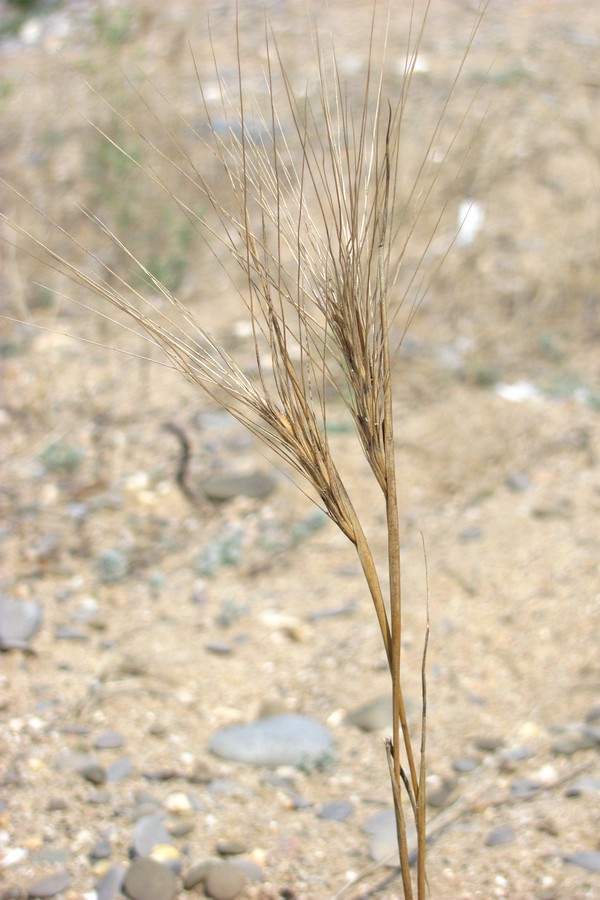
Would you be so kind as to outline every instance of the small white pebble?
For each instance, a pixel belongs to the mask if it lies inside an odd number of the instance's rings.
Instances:
[[[0,857],[0,867],[7,868],[20,862],[26,858],[28,854],[26,849],[19,847],[12,848],[7,848]]]

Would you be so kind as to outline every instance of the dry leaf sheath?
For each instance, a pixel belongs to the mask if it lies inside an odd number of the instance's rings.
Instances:
[[[159,161],[173,166],[190,190],[186,196],[169,188],[152,167],[129,159],[164,188],[211,247],[221,245],[245,275],[245,289],[240,292],[249,314],[254,341],[255,367],[251,375],[195,320],[189,310],[127,249],[127,240],[116,235],[92,213],[86,213],[113,242],[142,278],[112,269],[55,222],[50,223],[92,259],[89,269],[74,265],[33,236],[24,234],[55,268],[134,320],[164,351],[172,364],[223,406],[306,479],[329,517],[355,546],[375,608],[391,674],[393,694],[393,730],[388,749],[405,898],[415,897],[406,832],[405,809],[414,817],[418,836],[416,896],[425,898],[425,702],[418,754],[409,731],[402,690],[402,607],[399,528],[393,422],[391,323],[399,312],[390,302],[414,220],[397,221],[397,199],[403,117],[424,22],[417,31],[392,97],[385,90],[385,46],[374,46],[375,11],[364,88],[356,104],[344,85],[331,43],[325,49],[314,31],[317,89],[296,93],[269,26],[265,25],[267,103],[264,109],[246,95],[237,25],[237,84],[233,90],[215,67],[220,95],[219,121],[199,82],[206,128],[194,137],[210,155],[208,168],[200,165],[172,131],[165,131],[169,152],[136,131]],[[327,399],[333,385],[347,405],[386,511],[388,543],[387,598],[368,541],[332,454],[327,431]],[[198,195],[212,212],[209,218],[196,213]],[[416,182],[407,207],[419,210]],[[406,310],[407,328],[416,308]],[[122,125],[133,128],[121,115]]]

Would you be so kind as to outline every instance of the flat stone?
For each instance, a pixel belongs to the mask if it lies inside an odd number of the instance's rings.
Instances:
[[[106,859],[110,857],[112,850],[110,843],[107,839],[103,838],[98,839],[90,851],[90,858],[93,860],[97,860]]]
[[[220,730],[214,735],[210,743],[210,749],[216,756],[253,765],[275,767],[285,765],[307,768],[323,765],[332,758],[333,744],[329,731],[320,723],[306,716],[295,714],[287,714],[258,720],[249,724],[227,727]]]
[[[234,900],[242,891],[247,881],[246,876],[242,869],[230,862],[213,862],[209,867],[204,882],[204,890],[206,895],[214,900]]]
[[[173,900],[176,894],[177,886],[175,874],[167,867],[151,859],[145,858],[138,858],[128,867],[123,884],[124,893],[131,900]]]
[[[585,775],[578,778],[570,785],[566,788],[564,794],[568,797],[577,797],[583,794],[594,793],[600,792],[600,779],[590,776],[585,776]]]
[[[133,762],[129,756],[123,756],[113,762],[106,770],[106,782],[110,784],[116,783],[122,781],[132,773],[133,769]]]
[[[442,779],[438,777],[431,776],[427,781],[426,802],[428,807],[436,809],[440,809],[447,805],[449,799],[456,786],[456,781],[453,779]]]
[[[600,851],[581,851],[572,854],[566,855],[562,857],[566,863],[578,866],[588,871],[595,872],[600,872]]]
[[[183,885],[186,890],[190,890],[204,882],[211,865],[219,860],[210,858],[192,865],[183,878]]]
[[[516,837],[514,830],[511,825],[500,825],[492,829],[488,834],[485,841],[486,846],[491,847],[513,842]]]
[[[475,747],[483,752],[488,752],[492,753],[502,748],[505,744],[505,740],[503,738],[496,736],[490,735],[476,738],[474,742]]]
[[[252,859],[242,857],[241,859],[240,857],[231,860],[231,864],[234,865],[242,870],[248,882],[261,882],[264,878],[264,872],[260,865]]]
[[[217,853],[222,856],[231,856],[240,855],[246,852],[248,848],[245,841],[233,839],[221,839],[217,841],[216,846]]]
[[[122,747],[125,743],[123,735],[119,731],[113,730],[107,730],[98,734],[94,742],[94,748],[98,750],[111,749],[117,749]]]
[[[563,735],[554,742],[551,749],[556,755],[572,755],[583,750],[594,748],[596,742],[593,737],[582,732],[572,732]]]
[[[172,839],[165,827],[164,822],[164,817],[162,813],[152,813],[140,817],[136,822],[132,831],[132,846],[135,854],[141,857],[148,857],[157,845],[172,844]]]
[[[0,649],[26,648],[30,639],[40,628],[43,617],[41,606],[33,600],[16,600],[0,595]]]
[[[115,866],[110,868],[95,886],[96,896],[96,900],[115,900],[120,895],[125,875],[125,871],[123,867],[119,866]]]
[[[391,729],[392,725],[392,703],[391,696],[386,693],[358,707],[347,714],[346,718],[346,722],[366,732],[371,732]]]
[[[71,883],[71,877],[66,871],[61,870],[36,882],[27,889],[27,898],[43,898],[52,897],[68,888]]]
[[[98,786],[103,785],[106,781],[106,770],[100,764],[93,762],[89,762],[78,769],[79,774],[85,779],[91,783]]]
[[[472,772],[477,768],[478,764],[477,760],[470,758],[464,758],[453,761],[452,766],[453,770],[458,774],[464,774]]]
[[[531,796],[542,787],[542,783],[538,779],[530,778],[514,778],[509,789],[513,797],[529,797]]]
[[[398,849],[395,814],[393,809],[386,809],[370,817],[362,826],[362,830],[369,835],[369,854],[374,861],[389,867],[396,868],[400,865]],[[406,819],[406,828],[410,865],[415,861],[417,853],[417,837],[414,825],[409,817],[410,814],[407,810]]]
[[[239,475],[234,474],[214,476],[201,482],[200,487],[203,494],[213,502],[225,502],[240,496],[258,499],[265,499],[274,491],[276,484],[275,480],[263,471]]]
[[[354,805],[349,801],[333,801],[322,805],[318,813],[318,818],[336,821],[345,821],[354,813]]]

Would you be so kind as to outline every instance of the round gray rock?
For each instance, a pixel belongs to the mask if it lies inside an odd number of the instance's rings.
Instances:
[[[162,813],[152,813],[154,814],[144,815],[137,820],[132,831],[132,844],[135,854],[140,857],[145,857],[149,856],[153,848],[157,845],[172,844],[172,839],[165,827],[164,822],[164,817]]]
[[[333,750],[333,742],[329,731],[320,723],[308,717],[295,714],[287,714],[267,718],[248,724],[229,727],[219,730],[213,737],[210,743],[210,750],[219,757],[253,765],[275,767],[283,765],[311,768],[327,762],[331,758]]]
[[[126,896],[132,900],[173,900],[177,889],[176,877],[170,869],[149,858],[137,858],[128,868],[124,880],[123,889]]]
[[[45,898],[52,897],[68,888],[71,883],[71,877],[66,871],[62,870],[46,877],[36,882],[28,888],[27,895],[28,898]]]
[[[38,630],[42,621],[42,611],[40,605],[31,600],[14,600],[0,595],[0,647],[9,648],[26,646],[28,641]]]
[[[204,884],[204,890],[206,895],[214,900],[234,900],[242,891],[246,883],[246,876],[242,869],[234,864],[229,862],[217,862],[209,865]]]

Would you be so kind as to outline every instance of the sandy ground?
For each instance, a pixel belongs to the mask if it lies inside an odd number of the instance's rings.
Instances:
[[[200,802],[186,834],[174,839],[184,867],[213,853],[218,838],[239,838],[264,868],[263,884],[245,889],[248,897],[330,898],[365,871],[347,896],[400,897],[400,883],[371,865],[363,822],[390,802],[382,736],[344,723],[344,714],[387,691],[383,649],[353,550],[330,523],[311,529],[313,506],[256,443],[182,378],[165,368],[65,336],[73,334],[140,353],[159,354],[33,282],[78,294],[7,245],[0,275],[3,313],[49,330],[2,321],[0,589],[6,596],[40,603],[45,618],[28,654],[14,649],[0,657],[2,744],[0,885],[17,890],[62,866],[72,875],[68,899],[90,892],[107,863],[89,860],[98,836],[110,834],[110,864],[127,864],[132,810],[144,791],[163,803],[176,791],[191,791]],[[458,163],[444,162],[409,253],[409,266],[443,202],[448,208],[425,264],[436,271],[462,202],[475,200],[486,213],[483,228],[470,245],[457,242],[431,286],[397,363],[395,410],[404,548],[406,688],[417,724],[426,588],[422,534],[427,553],[430,619],[428,762],[431,790],[447,780],[451,789],[443,806],[430,811],[431,827],[444,823],[428,856],[431,896],[437,900],[504,897],[537,900],[600,898],[600,874],[563,861],[566,854],[599,850],[598,787],[568,796],[577,777],[600,778],[598,746],[560,748],[600,703],[599,629],[600,385],[598,266],[600,15],[591,3],[491,2],[444,126],[450,135],[472,107],[455,147]],[[119,127],[69,66],[78,70],[129,117],[145,118],[122,83],[141,67],[192,117],[194,76],[186,44],[198,35],[200,70],[206,66],[205,21],[193,3],[175,2],[167,10],[142,2],[128,13],[108,3],[93,23],[83,4],[64,5],[64,18],[41,19],[0,43],[1,146],[10,182],[88,242],[93,230],[71,206],[77,200],[119,225],[178,282],[178,294],[244,359],[251,357],[235,294],[205,250],[194,251],[172,225],[172,209],[132,182],[72,108]],[[226,723],[254,720],[266,706],[305,713],[329,725],[336,744],[336,762],[323,772],[271,774],[215,759],[206,749],[212,733]],[[474,14],[473,5],[436,0],[422,48],[422,69],[406,133],[406,166],[413,171],[463,50]],[[274,472],[279,488],[266,502],[239,500],[219,510],[188,501],[175,484],[177,446],[161,426],[170,420],[185,428],[194,448],[194,475],[257,467]],[[333,409],[333,446],[377,552],[384,553],[384,519],[372,481],[341,407]],[[124,749],[97,751],[104,766],[126,755],[133,761],[131,774],[107,788],[105,803],[94,803],[93,786],[61,761],[74,752],[92,752],[95,736],[109,728],[124,735]],[[361,71],[367,6],[331,3],[332,21],[347,72]],[[311,56],[302,10],[293,2],[268,4],[274,27],[299,74]],[[246,540],[238,563],[206,573],[198,559],[234,527]],[[221,58],[232,60],[231,10],[213,5],[213,37]],[[3,198],[10,215],[46,239],[52,233],[7,191]],[[355,811],[344,823],[317,818],[321,803],[351,799]],[[303,539],[276,553],[260,547],[260,534],[289,535],[301,523]],[[251,42],[261,33],[261,12],[242,2],[242,35]],[[106,551],[115,551],[128,568],[112,583],[101,577]],[[407,20],[393,20],[390,52],[401,57]],[[506,844],[486,845],[493,828],[508,824],[515,834]],[[214,795],[206,786],[219,777],[235,783],[234,794]],[[526,798],[515,793],[516,778],[539,782]],[[342,607],[347,614],[316,619],[312,614]],[[481,750],[481,738],[497,739],[497,750]],[[57,441],[72,463],[51,456]],[[295,794],[313,804],[293,809]]]

